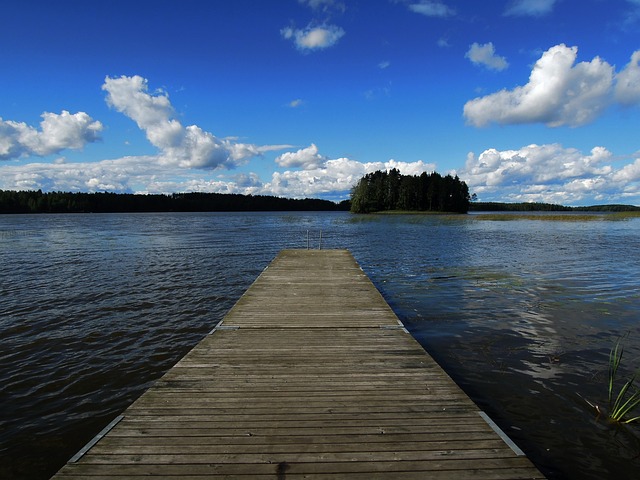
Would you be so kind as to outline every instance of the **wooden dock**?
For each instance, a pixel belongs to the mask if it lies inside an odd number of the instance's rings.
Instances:
[[[235,478],[314,479],[521,479],[544,478],[526,457],[490,426],[490,421],[405,330],[399,320],[347,250],[285,250],[278,255],[216,328],[96,438],[54,476],[56,480],[86,478],[90,480],[145,477],[172,479]]]

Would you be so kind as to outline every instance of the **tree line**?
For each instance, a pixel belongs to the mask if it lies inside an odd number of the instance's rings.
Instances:
[[[396,168],[388,171],[378,171],[367,174],[358,181],[351,191],[351,213],[365,213],[395,210],[465,213],[469,210],[470,199],[468,186],[456,176],[447,175],[443,177],[436,172],[428,173],[424,172],[419,175],[402,175]]]
[[[536,202],[507,203],[493,202],[472,202],[470,205],[470,211],[568,211],[591,212],[612,212],[635,211],[640,211],[640,207],[631,205],[617,204],[604,205],[582,206],[574,207],[555,204]]]
[[[152,194],[147,195],[119,193],[48,192],[36,191],[0,191],[0,213],[90,213],[159,212],[206,212],[223,211],[228,212],[251,211],[322,211],[349,210],[349,200],[338,203],[320,199],[291,199],[272,196],[210,193],[196,193]]]

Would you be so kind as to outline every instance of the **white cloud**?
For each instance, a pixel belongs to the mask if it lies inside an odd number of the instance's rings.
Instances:
[[[391,64],[389,61],[383,61],[378,64],[378,68],[383,70],[388,68]]]
[[[470,61],[476,65],[484,66],[489,69],[501,71],[508,67],[508,63],[504,57],[496,55],[494,46],[490,41],[489,43],[481,45],[477,43],[473,43],[465,55],[465,57],[470,59]]]
[[[574,204],[600,202],[620,202],[630,198],[637,202],[640,197],[640,158],[617,169],[611,164],[614,160],[613,154],[603,147],[594,147],[588,155],[572,148],[565,148],[558,144],[538,145],[533,144],[516,150],[501,151],[494,149],[487,149],[478,156],[470,153],[464,168],[458,172],[461,179],[468,183],[471,193],[477,193],[481,200],[489,200],[519,202],[544,202],[564,204]]]
[[[509,185],[515,181],[532,185],[544,183],[560,183],[569,178],[608,174],[612,171],[610,166],[601,164],[611,159],[612,154],[602,147],[595,147],[587,157],[575,149],[567,149],[558,144],[539,145],[533,144],[517,150],[499,151],[495,149],[486,150],[478,157],[468,157],[464,172],[472,176],[474,184],[481,184],[494,186]]]
[[[290,102],[289,102],[288,106],[292,108],[297,108],[303,105],[304,103],[305,102],[301,99],[295,99]]]
[[[526,85],[510,90],[502,90],[496,93],[467,102],[464,107],[464,115],[468,122],[476,126],[484,126],[493,122],[504,124],[535,123],[540,122],[552,127],[565,125],[576,126],[583,125],[593,120],[610,104],[613,79],[613,67],[598,57],[589,62],[582,62],[574,65],[577,55],[577,47],[568,47],[562,44],[548,49],[535,64]]]
[[[365,172],[363,173],[370,173],[378,170],[387,171],[394,169],[398,169],[402,175],[419,175],[424,172],[432,172],[436,170],[436,165],[432,163],[426,163],[421,160],[413,162],[401,162],[391,159],[386,162],[372,162],[364,164]]]
[[[43,119],[40,124],[40,130],[30,126],[23,122],[7,121],[0,118],[0,160],[5,160],[34,155],[39,156],[44,156],[58,153],[66,149],[82,149],[86,144],[100,140],[100,133],[104,126],[98,121],[94,121],[85,111],[72,114],[64,109],[60,114],[46,112],[41,115]]]
[[[613,180],[617,182],[640,182],[640,158],[637,158],[633,163],[625,165],[624,167],[617,171],[612,175]]]
[[[420,0],[416,3],[409,3],[408,6],[409,10],[426,16],[435,17],[445,17],[455,15],[455,10],[438,0]]]
[[[318,153],[318,149],[315,144],[311,144],[309,147],[293,152],[286,152],[275,159],[276,163],[282,167],[289,168],[301,168],[305,170],[315,169],[323,167],[327,159]]]
[[[222,177],[217,177],[213,179],[203,177],[195,178],[161,179],[155,179],[147,184],[145,190],[137,193],[163,193],[167,194],[175,192],[191,192],[214,193],[252,195],[265,194],[263,183],[255,173],[248,174],[239,174],[228,178]]]
[[[348,192],[351,188],[364,174],[373,172],[377,170],[389,170],[395,168],[405,175],[418,175],[424,172],[430,172],[435,170],[435,164],[427,164],[422,161],[410,162],[401,162],[391,159],[386,162],[374,162],[362,163],[348,158],[330,159],[319,154],[317,146],[313,144],[296,152],[282,154],[276,161],[281,166],[288,168],[302,168],[302,170],[291,170],[273,173],[271,182],[264,184],[264,193],[294,197],[307,197],[336,192]]]
[[[241,173],[228,176],[213,170],[195,170],[186,169],[176,162],[158,162],[158,157],[153,155],[106,160],[98,162],[70,163],[63,161],[52,163],[32,163],[24,165],[9,164],[0,166],[0,189],[12,190],[75,191],[103,191],[145,193],[169,193],[186,191],[276,195],[290,197],[311,197],[326,194],[346,195],[362,175],[377,170],[399,169],[403,174],[419,174],[424,171],[435,171],[435,165],[422,162],[401,162],[395,161],[364,163],[346,158],[330,159],[320,154],[314,143],[308,147],[278,156],[276,162],[289,170],[282,172],[275,172],[268,181],[262,181],[255,172]],[[266,147],[247,147],[250,154],[292,147],[288,145],[275,145]],[[135,116],[145,125],[154,117],[137,104]],[[148,107],[154,103],[142,96]],[[161,111],[169,104],[165,103]]]
[[[299,198],[332,195],[345,195],[364,174],[379,170],[399,169],[404,175],[416,175],[437,170],[435,165],[421,161],[411,162],[388,161],[363,163],[349,158],[327,159],[316,152],[313,145],[300,151],[302,157],[305,149],[312,160],[315,154],[325,162],[313,168],[299,170],[292,168],[284,172],[275,172],[268,181],[263,181],[255,172],[240,173],[229,176],[213,172],[186,170],[175,165],[158,164],[156,156],[126,157],[120,159],[81,163],[33,163],[22,165],[12,163],[0,165],[0,189],[12,190],[75,191],[102,191],[148,193],[168,193],[186,191],[276,195]],[[469,154],[465,166],[456,172],[483,201],[538,201],[564,204],[605,203],[640,203],[640,154],[626,164],[614,167],[620,160],[604,147],[596,147],[586,154],[572,148],[565,148],[558,144],[545,145],[529,145],[516,150],[487,149],[479,155]]]
[[[159,158],[160,163],[188,168],[214,169],[219,168],[233,168],[268,150],[279,149],[280,146],[260,147],[248,144],[235,143],[230,139],[221,139],[195,125],[184,127],[174,117],[174,111],[166,92],[158,91],[153,95],[148,92],[148,81],[140,76],[122,76],[118,78],[106,77],[102,89],[107,92],[107,103],[136,122],[139,128],[145,131],[148,140],[162,152]]]
[[[623,70],[616,75],[615,97],[616,101],[623,105],[628,106],[640,104],[640,50],[633,52],[631,57],[631,61],[627,64]]]
[[[363,163],[346,158],[340,158],[332,160],[327,160],[322,167],[298,171],[274,172],[271,182],[264,184],[264,191],[272,194],[300,198],[338,192],[348,192],[351,188],[364,174],[373,172],[377,170],[389,170],[396,167],[403,175],[415,175],[425,172],[435,171],[435,165],[418,161],[409,163],[395,161]]]
[[[134,185],[147,182],[157,176],[162,176],[163,168],[158,166],[155,157],[125,157],[117,160],[106,160],[98,162],[70,163],[63,162],[47,163],[31,163],[24,165],[12,165],[0,166],[0,189],[15,190],[72,191],[101,191],[124,192],[130,191]]]
[[[556,0],[514,0],[509,5],[504,15],[521,16],[541,16],[551,12],[555,4]]]
[[[314,50],[324,49],[334,45],[345,35],[345,31],[340,27],[333,25],[329,25],[313,26],[309,25],[304,29],[295,29],[291,27],[286,27],[281,30],[281,35],[286,39],[292,39],[297,49],[303,52],[308,52]]]
[[[271,181],[264,186],[265,191],[275,195],[297,198],[315,196],[331,192],[342,191],[349,191],[352,186],[361,176],[363,165],[359,162],[345,158],[327,161],[324,167],[310,170],[277,172],[273,173]]]

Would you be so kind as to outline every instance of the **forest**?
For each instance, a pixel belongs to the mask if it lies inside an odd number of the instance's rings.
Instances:
[[[388,171],[378,171],[368,174],[361,178],[353,188],[351,194],[351,213],[366,213],[397,210],[406,211],[428,211],[437,212],[468,213],[470,201],[468,186],[456,176],[442,176],[436,172],[428,173],[424,172],[420,175],[402,175],[396,168]]]
[[[272,196],[210,193],[195,193],[153,194],[148,195],[117,193],[47,192],[37,191],[0,191],[0,213],[112,213],[135,212],[203,212],[274,211],[320,211],[349,210],[350,202],[346,201],[337,204],[331,201],[318,199],[291,199]]]

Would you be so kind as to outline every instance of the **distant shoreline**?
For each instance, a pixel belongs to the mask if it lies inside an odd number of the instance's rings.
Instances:
[[[149,213],[172,212],[238,212],[261,211],[348,211],[351,203],[347,200],[338,203],[320,199],[293,199],[272,196],[210,193],[190,193],[158,194],[98,193],[66,192],[18,191],[0,191],[0,214],[72,213]]]
[[[585,206],[572,207],[554,204],[542,203],[512,203],[490,202],[470,202],[469,211],[493,212],[500,211],[534,211],[567,212],[571,211],[578,212],[621,212],[640,211],[640,206],[618,204]]]
[[[137,213],[185,212],[322,211],[349,211],[351,207],[351,200],[335,202],[329,200],[308,198],[295,199],[263,195],[255,195],[208,193],[140,194],[100,192],[96,193],[71,192],[14,191],[0,190],[0,214],[63,213]],[[469,212],[640,212],[640,206],[617,204],[572,207],[554,204],[540,203],[469,202]],[[444,214],[448,213],[429,210],[383,210],[370,213],[387,215],[400,214]]]

